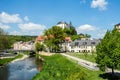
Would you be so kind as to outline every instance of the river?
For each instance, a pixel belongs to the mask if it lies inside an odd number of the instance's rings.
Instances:
[[[41,63],[39,60],[39,63],[37,58],[37,60],[33,57],[29,57],[31,58],[27,58],[23,60],[17,61],[13,63],[11,63],[2,68],[0,68],[0,80],[32,80],[33,77],[40,71],[42,66],[41,67]]]

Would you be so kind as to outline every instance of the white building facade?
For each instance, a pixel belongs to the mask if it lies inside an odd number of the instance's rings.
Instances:
[[[69,50],[69,52],[73,52],[86,53],[84,52],[89,53],[96,52],[96,46],[100,41],[96,39],[82,39],[80,40],[76,40],[70,43]]]
[[[34,50],[34,42],[23,42],[22,41],[14,43],[14,45],[13,49],[16,50]]]

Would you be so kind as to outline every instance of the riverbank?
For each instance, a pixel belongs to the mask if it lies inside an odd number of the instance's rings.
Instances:
[[[21,53],[22,57],[20,58],[18,58],[10,62],[12,63],[17,61],[22,60],[29,57],[28,55],[22,54]]]
[[[51,56],[55,54],[56,53],[44,52],[39,52],[40,55],[47,56]]]
[[[77,64],[70,61],[63,56],[59,54],[55,54],[51,56],[42,56],[44,55],[40,56],[45,60],[45,63],[44,63],[42,71],[41,71],[35,76],[34,76],[33,80],[79,80],[77,79],[82,80],[84,80],[86,77],[86,73],[80,69],[78,65]]]
[[[0,67],[1,67],[9,63],[12,63],[17,61],[22,60],[28,57],[28,56],[23,54],[19,54],[13,58],[8,58],[0,59]]]

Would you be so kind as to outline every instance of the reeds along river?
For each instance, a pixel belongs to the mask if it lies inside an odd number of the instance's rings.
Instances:
[[[42,68],[42,63],[39,59],[35,59],[35,57],[30,57],[23,60],[17,61],[13,63],[11,63],[9,64],[4,67],[0,68],[0,80],[31,80]]]

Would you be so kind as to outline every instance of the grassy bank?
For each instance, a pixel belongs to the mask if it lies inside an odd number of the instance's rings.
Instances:
[[[72,62],[61,55],[59,54],[54,54],[56,55],[48,56],[42,56],[44,59],[45,60],[42,71],[36,75],[33,79],[34,80],[85,80],[86,76],[85,72],[81,70],[77,64],[73,62]]]
[[[8,58],[0,59],[0,66],[1,66],[5,65],[14,60],[20,58],[24,57],[23,56],[22,54],[18,54],[16,57],[12,58]]]
[[[43,70],[34,77],[33,80],[102,80],[104,79],[98,76],[101,74],[103,74],[103,72],[99,71],[92,71],[85,68],[77,64],[75,61],[67,59],[67,58],[60,55],[60,54],[56,54],[52,56],[41,56],[43,57],[45,61],[44,63]]]
[[[96,54],[92,54],[94,55],[90,54],[78,53],[66,53],[72,56],[74,56],[78,58],[82,59],[92,62],[96,63],[95,62],[95,60]]]

